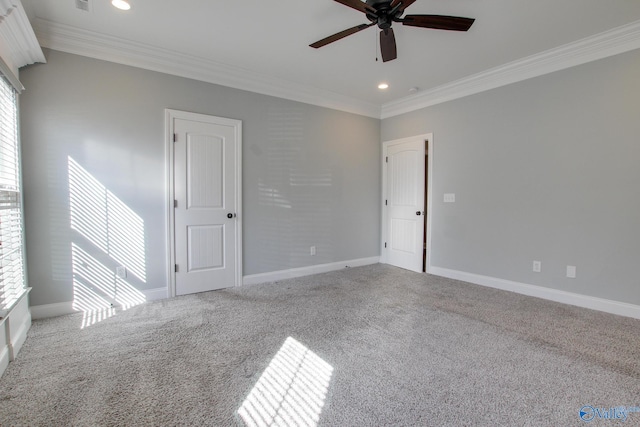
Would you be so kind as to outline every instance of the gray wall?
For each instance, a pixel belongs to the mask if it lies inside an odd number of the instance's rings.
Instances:
[[[640,200],[638,186],[640,182],[640,50],[624,54],[384,120],[381,129],[383,141],[432,132],[435,143],[433,231],[432,265],[445,268],[636,304],[640,304],[640,277],[636,269],[640,258]],[[577,265],[577,279],[565,278],[566,265]],[[443,204],[443,193],[456,193],[456,203]],[[542,260],[542,273],[532,273],[532,260]]]
[[[81,257],[90,257],[111,272],[119,262],[100,248],[100,233],[112,233],[123,225],[105,223],[102,200],[109,196],[123,203],[124,230],[139,220],[143,226],[142,250],[135,249],[135,242],[124,242],[143,255],[144,281],[130,275],[130,283],[140,290],[167,287],[166,238],[164,108],[170,108],[243,120],[243,143],[244,275],[379,255],[380,157],[380,121],[365,117],[55,51],[45,51],[49,63],[22,68],[20,77],[27,89],[20,98],[27,256],[32,306],[73,300],[73,269],[87,267]],[[72,245],[81,254],[72,265]],[[309,246],[317,245],[317,257],[309,256]],[[70,203],[79,198],[80,207],[70,210]],[[135,229],[128,234],[135,240]]]

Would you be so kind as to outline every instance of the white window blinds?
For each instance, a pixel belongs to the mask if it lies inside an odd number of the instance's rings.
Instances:
[[[23,228],[21,199],[20,160],[19,142],[18,138],[17,99],[16,91],[6,79],[0,76],[0,316],[3,316],[22,295],[26,289],[24,273],[23,250]]]

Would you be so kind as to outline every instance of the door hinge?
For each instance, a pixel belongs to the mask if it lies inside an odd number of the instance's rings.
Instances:
[[[388,155],[385,160],[386,163],[388,163]]]
[[[177,273],[179,271],[178,264],[175,264],[174,267],[174,271]]]
[[[385,206],[389,205],[388,204],[388,200],[385,200]]]
[[[385,242],[384,245],[385,248],[387,248],[387,242]]]
[[[174,143],[177,142],[177,133],[174,133],[173,136],[173,141]]]
[[[177,208],[178,206],[178,202],[175,198],[174,200],[174,208]]]

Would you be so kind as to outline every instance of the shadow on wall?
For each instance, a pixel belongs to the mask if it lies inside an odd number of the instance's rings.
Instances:
[[[306,137],[304,111],[298,109],[288,108],[271,108],[269,112],[268,143],[263,164],[266,169],[258,183],[261,227],[260,241],[264,242],[260,256],[262,263],[272,271],[330,262],[332,253],[330,232],[332,213],[332,203],[334,190],[333,171],[315,154],[316,147],[305,146]],[[309,259],[311,246],[317,247],[318,251],[314,259]],[[282,260],[282,254],[289,254],[288,260]]]
[[[146,301],[146,297],[133,285],[146,282],[144,223],[142,219],[72,158],[68,157],[70,225],[72,232],[71,250],[73,286],[73,309],[84,313],[82,329],[115,315],[116,306],[125,310]],[[122,270],[121,274],[115,274],[118,267]]]

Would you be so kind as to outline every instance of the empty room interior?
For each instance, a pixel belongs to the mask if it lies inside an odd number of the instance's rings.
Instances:
[[[304,426],[403,426],[640,424],[640,196],[640,2],[587,0],[516,2],[508,0],[334,0],[294,1],[0,0],[0,12],[0,398],[0,425],[61,426],[172,425]]]

